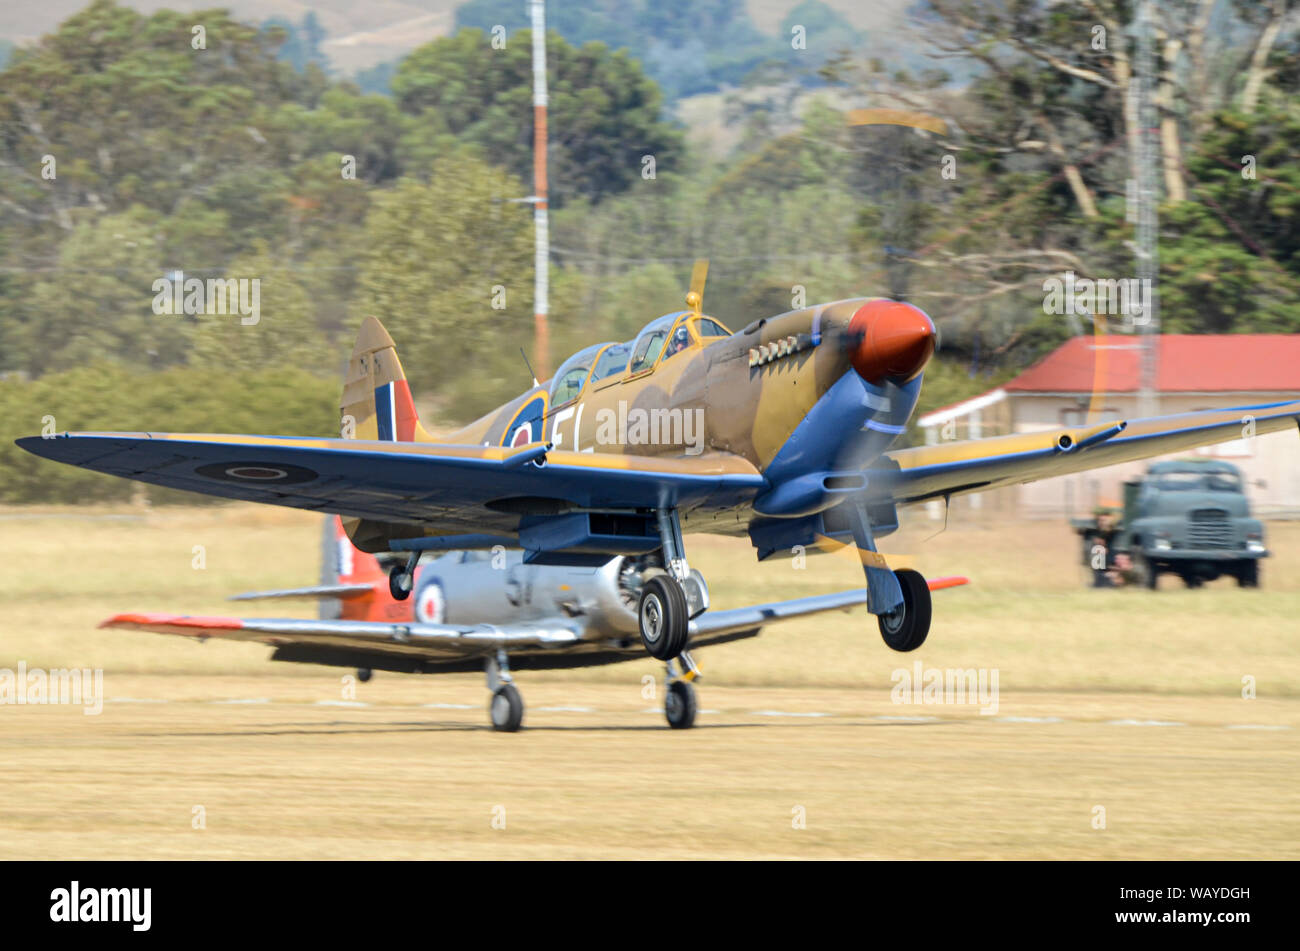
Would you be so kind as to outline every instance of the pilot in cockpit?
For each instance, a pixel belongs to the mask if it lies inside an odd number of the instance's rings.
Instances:
[[[688,348],[690,341],[689,332],[685,326],[679,326],[675,332],[668,349],[667,356],[670,357]]]

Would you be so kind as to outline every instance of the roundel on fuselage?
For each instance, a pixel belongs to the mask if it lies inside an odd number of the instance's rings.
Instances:
[[[446,605],[444,592],[439,579],[431,579],[421,590],[416,602],[416,620],[423,623],[440,624],[445,622],[446,614]]]
[[[502,445],[508,447],[515,447],[543,440],[543,421],[547,406],[546,393],[539,393],[521,407],[505,430]]]

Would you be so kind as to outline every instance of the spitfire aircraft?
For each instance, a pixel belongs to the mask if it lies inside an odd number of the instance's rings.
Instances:
[[[684,531],[749,537],[759,560],[795,548],[855,548],[865,571],[865,601],[888,647],[911,651],[923,644],[931,624],[930,588],[918,571],[890,568],[876,545],[897,528],[899,507],[1239,439],[1247,426],[1261,434],[1298,425],[1300,402],[1276,403],[1030,432],[911,448],[893,448],[913,412],[937,338],[931,318],[910,303],[880,298],[846,299],[761,318],[734,332],[701,310],[702,280],[687,294],[687,309],[653,319],[632,341],[597,343],[568,357],[551,378],[456,432],[435,438],[422,427],[394,342],[376,318],[364,319],[347,369],[341,400],[345,438],[111,432],[25,437],[18,445],[43,457],[140,481],[218,496],[339,514],[359,550],[405,555],[388,579],[395,598],[408,597],[421,553],[516,547],[525,564],[594,569],[621,555],[635,597],[639,638],[649,654],[666,662],[682,656],[710,603],[704,579],[687,564]],[[497,636],[499,660],[512,648],[508,639]]]
[[[620,555],[594,566],[525,564],[520,550],[451,551],[416,567],[412,599],[392,597],[383,563],[393,558],[363,553],[351,544],[337,516],[326,520],[322,549],[322,575],[320,585],[236,595],[234,601],[303,598],[319,600],[318,619],[213,617],[148,613],[122,613],[105,620],[100,627],[141,630],[192,637],[261,642],[275,647],[272,660],[357,668],[358,678],[367,682],[375,669],[416,674],[474,670],[486,660],[490,719],[495,729],[512,733],[521,726],[525,705],[510,672],[509,662],[519,669],[597,666],[644,658],[637,634],[638,568]],[[689,622],[692,648],[757,636],[764,625],[863,604],[864,591],[856,590],[706,613]],[[666,666],[664,713],[674,729],[693,727],[697,708],[694,686],[700,671],[687,652]],[[967,578],[931,579],[932,590],[966,584]]]

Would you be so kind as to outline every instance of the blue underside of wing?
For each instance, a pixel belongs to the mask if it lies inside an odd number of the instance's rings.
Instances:
[[[518,522],[518,514],[504,514],[486,503],[522,498],[560,499],[578,506],[621,509],[666,506],[703,510],[731,508],[752,499],[767,483],[757,474],[704,475],[575,465],[511,465],[498,460],[387,451],[378,443],[339,448],[294,444],[292,438],[275,445],[150,438],[146,435],[72,434],[50,438],[30,437],[18,440],[20,447],[48,459],[143,482],[215,496],[381,520],[430,524],[445,523],[450,531],[470,526],[512,531]]]

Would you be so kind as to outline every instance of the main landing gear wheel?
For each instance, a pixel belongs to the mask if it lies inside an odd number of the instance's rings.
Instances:
[[[644,646],[651,656],[660,660],[670,660],[679,656],[686,645],[689,634],[689,611],[685,595],[681,586],[671,575],[654,575],[645,582],[638,603],[639,632]]]
[[[912,651],[920,647],[927,637],[931,622],[932,608],[930,590],[924,578],[920,573],[910,569],[899,569],[895,574],[903,593],[903,605],[893,614],[878,616],[878,624],[883,639],[891,649],[902,652]]]
[[[513,684],[507,683],[500,686],[494,693],[489,704],[490,719],[495,730],[505,732],[515,732],[519,730],[523,718],[524,706],[521,694]]]
[[[395,600],[402,601],[410,597],[413,585],[413,573],[406,570],[404,565],[399,564],[392,567],[389,573],[389,585],[390,593]]]
[[[669,684],[665,698],[665,715],[670,726],[674,729],[687,729],[693,726],[697,711],[697,702],[694,688],[688,681],[676,680]]]

